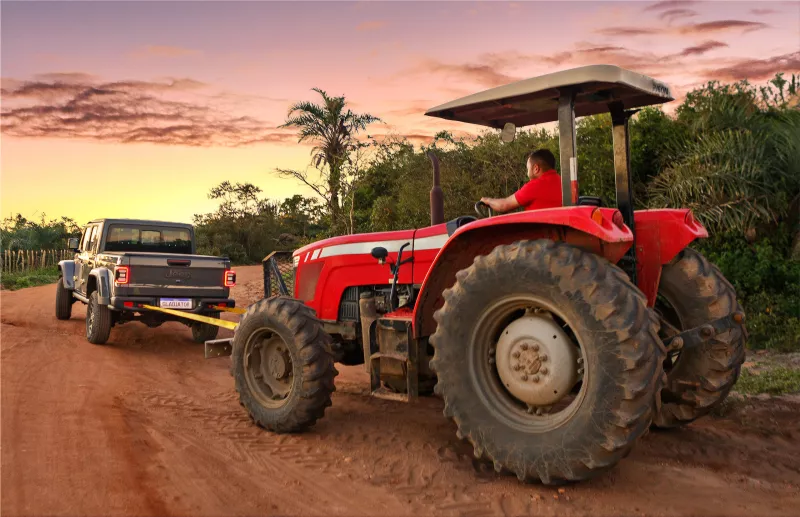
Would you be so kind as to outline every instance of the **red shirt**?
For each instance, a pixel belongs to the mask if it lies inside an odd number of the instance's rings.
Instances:
[[[562,192],[561,177],[554,169],[543,172],[539,177],[529,181],[514,194],[516,200],[526,211],[547,208],[562,207]]]

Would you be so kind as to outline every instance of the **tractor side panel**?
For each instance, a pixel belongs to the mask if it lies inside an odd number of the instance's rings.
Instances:
[[[414,262],[402,265],[398,280],[399,284],[412,284],[417,276],[417,268],[427,271],[438,251],[447,241],[445,224],[429,228],[421,238],[415,238],[416,230],[410,230],[346,236],[320,241],[296,251],[294,255],[297,265],[295,287],[295,296],[315,310],[320,320],[337,321],[340,302],[346,289],[354,286],[391,284],[392,276],[388,262],[397,262],[399,248],[406,243],[410,245],[403,250],[403,260],[413,255]],[[385,247],[389,253],[387,264],[380,265],[371,255],[372,247]]]
[[[699,222],[695,221],[689,209],[658,209],[638,211],[634,212],[634,223],[636,235],[637,283],[639,289],[646,295],[650,308],[655,303],[663,265],[667,264],[681,251],[696,239],[709,237],[707,231]]]
[[[454,284],[456,272],[471,265],[475,256],[488,254],[498,245],[509,244],[519,240],[547,239],[570,243],[602,256],[613,263],[617,263],[633,244],[633,235],[627,227],[619,228],[611,222],[615,209],[600,209],[604,217],[600,224],[591,218],[594,207],[570,207],[565,208],[518,213],[484,219],[469,224],[457,230],[437,256],[423,284],[414,311],[414,332],[417,337],[430,336],[435,330],[436,324],[432,314],[443,305],[442,292]]]

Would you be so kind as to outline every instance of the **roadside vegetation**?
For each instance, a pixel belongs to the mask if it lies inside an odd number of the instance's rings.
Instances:
[[[797,77],[779,74],[766,85],[709,83],[689,93],[673,116],[653,107],[640,111],[631,121],[631,158],[636,208],[688,207],[707,226],[712,238],[695,244],[733,284],[748,316],[749,347],[779,352],[800,350],[800,111]],[[298,141],[314,143],[308,170],[277,169],[272,176],[291,177],[317,194],[313,197],[297,195],[283,200],[269,199],[256,184],[223,182],[213,187],[208,195],[219,202],[216,212],[194,215],[200,253],[228,255],[236,264],[255,264],[273,250],[289,250],[331,235],[389,230],[429,225],[429,191],[431,187],[431,165],[425,153],[432,149],[440,159],[446,218],[473,213],[474,202],[482,196],[507,197],[525,182],[525,154],[543,146],[558,156],[558,134],[541,129],[520,132],[512,144],[504,144],[495,132],[487,131],[470,140],[441,131],[431,143],[417,147],[400,135],[377,139],[370,136],[370,125],[380,120],[373,115],[351,113],[344,97],[333,97],[315,88],[318,103],[302,101],[291,106],[284,126],[297,129]],[[578,144],[581,194],[601,196],[607,206],[614,204],[614,181],[610,116],[603,115],[579,119]],[[71,220],[32,223],[19,217],[5,220],[2,232],[3,250],[17,246],[60,247],[76,228]],[[745,373],[743,389],[763,383]]]
[[[51,267],[47,268],[42,268],[24,272],[4,273],[0,274],[0,282],[2,285],[2,289],[14,290],[48,284],[56,282],[58,278],[58,272],[57,267]]]

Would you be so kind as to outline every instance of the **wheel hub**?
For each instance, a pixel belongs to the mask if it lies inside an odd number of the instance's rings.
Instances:
[[[540,315],[526,315],[509,324],[503,331],[497,345],[495,354],[498,374],[505,387],[514,397],[531,406],[546,406],[554,404],[569,393],[578,380],[578,364],[579,350],[562,329],[552,318]]]
[[[269,373],[276,379],[280,380],[286,377],[289,372],[289,364],[284,354],[284,353],[276,349],[269,354],[268,365]]]

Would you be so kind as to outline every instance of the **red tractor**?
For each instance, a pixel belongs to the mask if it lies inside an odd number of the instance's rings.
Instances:
[[[300,431],[314,424],[331,404],[337,362],[363,365],[370,374],[373,396],[408,401],[432,391],[444,399],[444,415],[454,420],[458,437],[470,441],[476,457],[493,462],[496,471],[513,471],[521,481],[538,479],[547,484],[588,478],[615,466],[651,425],[668,428],[691,422],[721,403],[737,380],[745,351],[744,315],[731,285],[711,263],[687,245],[708,234],[687,209],[632,210],[628,121],[637,108],[673,101],[669,86],[645,76],[613,66],[596,65],[559,72],[487,90],[431,109],[425,114],[500,129],[504,141],[512,141],[517,127],[559,121],[563,207],[485,217],[484,206],[476,204],[477,216],[462,216],[445,223],[436,157],[431,154],[434,170],[430,227],[336,237],[313,243],[292,253],[292,273],[281,272],[275,255],[265,262],[266,298],[250,306],[241,319],[232,342],[232,370],[241,402],[258,425],[277,433]],[[617,208],[602,207],[599,199],[578,195],[575,117],[611,112]]]

